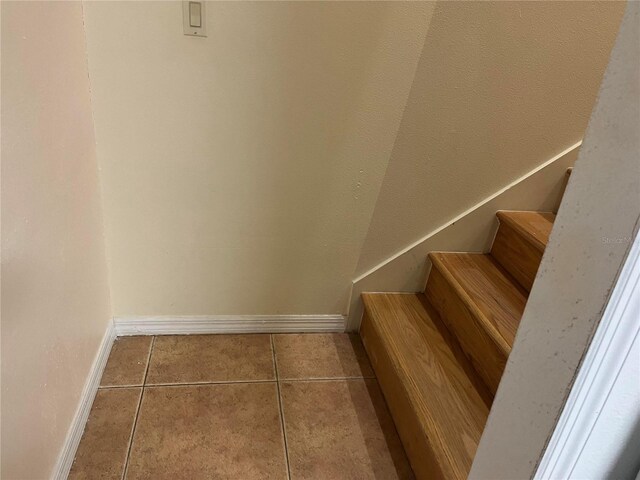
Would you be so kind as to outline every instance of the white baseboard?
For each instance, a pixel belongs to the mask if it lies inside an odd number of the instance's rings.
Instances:
[[[74,416],[62,449],[52,475],[52,479],[57,480],[66,480],[70,472],[77,449],[83,434],[86,423],[95,397],[99,386],[103,371],[110,353],[113,342],[116,337],[115,330],[112,322],[109,322],[107,329],[102,339],[96,356],[93,362],[87,379],[81,394],[80,401]]]
[[[574,163],[581,144],[581,140],[560,153],[427,234],[360,275],[353,282],[346,331],[354,331],[359,329],[363,311],[363,307],[360,296],[364,292],[418,292],[424,289],[430,266],[426,259],[430,251],[458,251],[481,252],[487,251],[495,235],[497,224],[495,213],[499,210],[522,210],[555,211],[564,188],[566,169]]]
[[[262,333],[345,332],[345,317],[340,315],[215,315],[213,316],[122,316],[114,317],[115,332],[117,336],[137,335],[202,334]]]

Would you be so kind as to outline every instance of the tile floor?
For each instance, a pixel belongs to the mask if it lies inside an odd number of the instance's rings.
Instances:
[[[250,335],[216,335],[124,337],[115,341],[70,474],[69,479],[295,479],[409,479],[413,475],[359,337],[345,334],[254,334]]]

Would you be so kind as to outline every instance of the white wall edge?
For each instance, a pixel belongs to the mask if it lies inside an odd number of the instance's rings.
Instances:
[[[100,344],[95,358],[91,366],[88,376],[81,394],[79,404],[73,418],[57,462],[51,478],[54,480],[66,480],[68,476],[72,466],[78,446],[82,437],[87,420],[100,383],[101,377],[109,356],[116,335],[113,323],[110,321]]]
[[[582,364],[563,410],[536,472],[534,478],[540,480],[570,479],[585,445],[589,441],[595,424],[606,402],[616,401],[609,396],[625,361],[638,361],[628,357],[635,339],[640,333],[640,323],[638,319],[640,315],[640,234],[638,234],[626,260],[603,316]]]
[[[302,333],[325,332],[344,332],[346,318],[342,315],[215,315],[213,316],[120,316],[114,317],[115,332],[117,336],[137,335],[202,334],[262,333]]]
[[[363,311],[360,295],[366,291],[389,292],[416,292],[422,290],[429,270],[427,255],[430,251],[486,251],[496,233],[497,221],[495,216],[496,210],[530,210],[553,211],[562,195],[564,183],[566,168],[573,164],[579,148],[582,144],[580,140],[552,157],[424,236],[389,257],[357,277],[352,282],[346,329],[351,332],[359,328]]]

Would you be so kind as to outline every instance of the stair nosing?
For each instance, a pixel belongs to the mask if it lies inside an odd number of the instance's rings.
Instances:
[[[430,252],[429,257],[434,267],[438,269],[448,282],[454,289],[466,307],[470,309],[475,317],[481,321],[483,326],[491,338],[504,355],[508,357],[511,351],[512,347],[495,326],[481,310],[458,280],[444,263],[437,255],[439,253],[452,253],[450,252]],[[454,252],[457,253],[470,253],[468,252]],[[476,253],[479,255],[485,255],[481,253]]]

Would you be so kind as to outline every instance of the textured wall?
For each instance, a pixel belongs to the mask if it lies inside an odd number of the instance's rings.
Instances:
[[[346,311],[350,284],[414,74],[433,4],[404,2],[210,2],[207,6],[207,39],[183,36],[181,2],[88,2],[84,5],[99,162],[101,169],[114,314],[121,315],[186,314],[334,314]]]
[[[567,148],[582,138],[615,37],[624,7],[623,2],[524,2],[485,1],[479,2],[438,2],[433,13],[414,81],[356,272],[360,275]]]
[[[49,479],[79,402],[80,394],[111,316],[110,308],[96,162],[81,4],[76,2],[2,2],[1,77],[2,167],[2,279],[1,297],[2,337],[1,341],[2,385],[1,407],[2,427],[1,478],[6,479]]]
[[[346,313],[351,280],[580,139],[583,133],[621,14],[623,4],[546,2],[212,2],[208,4],[208,39],[183,36],[180,2],[88,2],[85,7],[90,72],[107,233],[107,246],[115,315],[280,314]]]

